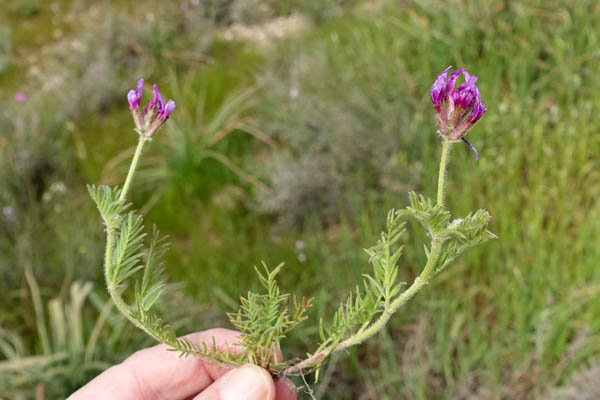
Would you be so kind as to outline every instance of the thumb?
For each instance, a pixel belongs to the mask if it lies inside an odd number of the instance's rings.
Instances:
[[[201,393],[193,399],[196,400],[275,400],[275,386],[270,374],[266,370],[255,365],[247,364],[230,371],[214,382]]]

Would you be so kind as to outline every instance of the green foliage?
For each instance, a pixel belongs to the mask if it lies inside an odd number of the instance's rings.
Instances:
[[[425,197],[410,193],[411,206],[397,212],[391,210],[388,214],[386,228],[376,245],[366,250],[373,269],[373,275],[364,275],[363,291],[358,287],[339,308],[334,316],[331,328],[325,330],[321,320],[320,329],[321,345],[308,359],[314,361],[299,363],[292,371],[300,370],[307,367],[320,367],[330,354],[363,341],[383,328],[392,314],[414,296],[429,279],[430,275],[438,273],[467,248],[496,237],[486,229],[490,218],[486,211],[480,210],[462,220],[455,220],[449,224],[450,214],[440,205]],[[404,223],[400,220],[407,215],[413,217],[425,227],[436,249],[433,253],[425,246],[427,263],[422,272],[407,289],[402,290],[406,283],[398,281],[398,262],[404,248],[398,244],[405,232]]]
[[[480,209],[474,213],[470,213],[463,219],[456,219],[450,222],[446,228],[442,233],[444,240],[444,244],[441,256],[436,267],[435,272],[440,272],[459,255],[468,248],[485,242],[488,240],[497,238],[497,236],[487,229],[490,221],[491,217],[486,210]]]
[[[208,0],[204,2],[206,12],[211,15],[217,21],[223,23],[232,23],[255,24],[259,23],[274,17],[283,16],[287,16],[298,13],[310,17],[317,22],[322,22],[329,19],[343,15],[345,10],[356,4],[357,0],[346,0],[342,1],[336,0]]]
[[[405,232],[404,223],[399,221],[403,215],[401,212],[396,213],[393,209],[387,215],[386,230],[381,233],[381,237],[376,245],[366,250],[374,270],[373,277],[367,275],[373,286],[373,289],[384,302],[385,308],[388,308],[390,304],[400,291],[404,283],[397,283],[398,271],[398,263],[403,251],[403,246],[399,245],[401,239]]]
[[[10,28],[4,25],[0,30],[0,77],[8,70],[11,64],[12,60],[12,32]]]
[[[411,192],[409,195],[411,206],[406,209],[428,232],[431,238],[437,238],[442,241],[443,245],[440,257],[435,268],[436,273],[440,272],[461,253],[468,248],[497,237],[487,229],[491,218],[486,210],[480,209],[473,213],[469,213],[464,219],[459,218],[451,221],[451,213],[432,200]],[[430,258],[430,249],[425,245],[425,257]]]
[[[410,206],[407,210],[427,231],[430,237],[444,237],[446,234],[446,228],[451,217],[449,211],[445,210],[443,206],[437,204],[434,200],[427,198],[422,195],[418,196],[415,192],[409,192]]]
[[[90,282],[73,282],[66,286],[67,290],[62,294],[48,300],[44,305],[38,284],[31,271],[26,271],[29,294],[25,300],[32,300],[35,310],[34,328],[39,333],[33,345],[20,330],[0,329],[0,397],[13,399],[22,398],[33,398],[36,392],[43,392],[48,398],[64,398],[97,374],[119,360],[122,347],[131,346],[126,321],[119,318],[110,301],[106,301]]]
[[[402,215],[392,210],[388,213],[386,230],[382,232],[376,245],[365,250],[369,257],[369,262],[373,268],[372,275],[364,274],[363,291],[358,285],[355,290],[339,308],[334,315],[331,329],[327,331],[321,330],[321,340],[325,343],[329,342],[336,343],[351,335],[357,327],[359,332],[365,329],[375,315],[388,309],[392,301],[400,292],[405,283],[397,282],[398,272],[398,261],[402,253],[403,247],[398,244],[405,232],[404,223],[400,221]]]
[[[272,373],[285,375],[322,365],[329,355],[364,341],[382,329],[396,310],[414,296],[428,280],[433,266],[441,257],[443,267],[465,248],[484,240],[489,214],[479,212],[447,227],[450,213],[444,211],[440,200],[437,204],[411,193],[412,207],[397,213],[392,210],[388,215],[386,227],[377,245],[367,250],[373,269],[373,275],[365,275],[363,294],[358,286],[334,315],[331,328],[324,330],[322,320],[319,329],[322,342],[316,351],[305,360],[294,364],[281,363],[278,358],[282,340],[304,319],[312,299],[293,300],[294,312],[289,312],[289,294],[282,294],[275,278],[283,266],[279,265],[271,272],[263,262],[264,274],[255,268],[261,283],[266,290],[265,294],[249,293],[241,302],[239,312],[229,314],[230,321],[241,332],[240,351],[236,354],[205,344],[196,344],[186,339],[177,339],[172,329],[151,310],[163,291],[165,284],[160,277],[162,259],[166,246],[155,227],[144,265],[142,249],[145,236],[142,217],[134,211],[127,211],[126,196],[147,139],[142,132],[123,189],[88,186],[91,196],[96,203],[106,227],[107,239],[104,270],[108,290],[116,306],[132,323],[155,339],[186,355],[206,357],[218,363],[229,364],[251,363],[261,365]],[[412,214],[427,228],[432,239],[432,249],[422,273],[407,290],[401,293],[403,283],[397,283],[398,261],[403,251],[398,243],[404,232],[404,224],[399,221],[405,214]],[[119,291],[125,288],[127,280],[142,270],[142,277],[135,282],[133,306],[126,304]],[[438,245],[453,237],[457,243],[450,247],[450,252],[439,252]],[[444,172],[449,147],[445,143],[440,172]],[[440,184],[444,188],[442,174]]]
[[[41,0],[17,0],[11,4],[10,9],[11,13],[13,13],[17,16],[23,18],[27,17],[31,17],[35,15],[40,12],[41,6]]]
[[[121,190],[117,187],[112,188],[107,186],[101,185],[97,187],[89,184],[88,189],[90,195],[96,204],[100,214],[107,229],[117,230],[121,223],[121,213],[126,209],[118,200],[121,194]]]
[[[176,347],[178,342],[171,328],[161,319],[152,312],[152,307],[157,301],[164,288],[164,281],[161,277],[162,266],[166,245],[155,228],[149,247],[145,254],[145,263],[142,262],[144,256],[143,247],[146,234],[143,230],[143,218],[133,211],[126,212],[120,189],[102,186],[96,187],[88,186],[92,198],[96,203],[107,229],[107,246],[104,270],[109,293],[119,310],[137,326],[156,339]],[[132,307],[125,303],[119,292],[125,288],[129,279],[138,274],[141,269],[145,269],[135,283],[135,303]]]
[[[158,299],[165,289],[166,283],[163,277],[164,263],[164,255],[169,246],[166,237],[160,237],[157,227],[153,227],[153,232],[152,239],[146,255],[146,260],[141,281],[139,280],[136,281],[135,289],[136,303],[144,312],[148,312]]]
[[[240,307],[237,313],[229,313],[230,322],[241,332],[242,357],[249,362],[256,364],[273,371],[278,371],[281,367],[281,361],[278,356],[281,349],[281,340],[301,322],[306,319],[305,313],[311,305],[312,299],[302,298],[299,302],[293,297],[293,312],[289,312],[289,294],[282,294],[275,278],[285,264],[280,264],[271,272],[263,262],[264,273],[255,267],[260,283],[267,292],[263,294],[249,292],[247,296],[240,299]]]
[[[304,300],[298,305],[294,300],[295,310],[291,316],[282,307],[288,296],[279,294],[279,289],[274,279],[281,266],[260,280],[269,291],[266,296],[255,295],[249,296],[250,302],[245,303],[248,316],[241,312],[235,321],[241,326],[246,326],[248,336],[244,336],[242,342],[247,345],[245,352],[235,354],[226,349],[218,349],[214,343],[210,347],[207,343],[197,344],[185,338],[178,339],[172,328],[152,310],[166,287],[162,276],[164,257],[168,244],[155,227],[147,250],[143,250],[145,235],[142,216],[133,211],[128,211],[122,189],[103,186],[88,186],[89,193],[97,206],[107,230],[107,245],[104,269],[107,287],[112,299],[119,310],[131,322],[157,341],[167,344],[173,350],[179,351],[183,356],[193,355],[208,358],[218,363],[234,365],[250,362],[276,363],[272,352],[279,349],[279,342],[289,330],[304,319],[303,314],[311,303]],[[134,304],[128,305],[120,294],[128,285],[128,281],[137,276],[134,285]],[[247,317],[253,320],[247,323],[243,319]],[[140,147],[146,141],[142,137]],[[255,336],[260,331],[259,337]]]

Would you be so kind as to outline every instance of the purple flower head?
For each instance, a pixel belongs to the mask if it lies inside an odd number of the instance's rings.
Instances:
[[[447,78],[450,66],[441,73],[431,87],[431,99],[436,112],[436,116],[440,133],[445,136],[454,141],[461,140],[468,131],[483,115],[488,107],[483,105],[479,91],[475,84],[478,78],[471,75],[463,69],[458,69],[451,73],[449,78]],[[456,88],[456,83],[462,73],[465,82]],[[472,145],[469,146],[474,149]]]
[[[161,94],[156,84],[153,85],[153,97],[151,101],[144,106],[143,111],[140,107],[144,80],[140,78],[136,90],[130,90],[127,96],[130,108],[132,112],[135,124],[138,132],[146,137],[151,138],[168,119],[170,115],[174,110],[176,106],[174,101],[170,100],[165,103]]]
[[[139,79],[136,90],[130,90],[127,95],[127,97],[129,104],[130,110],[133,111],[137,110],[141,102],[143,87],[144,79],[142,78],[143,79]]]
[[[15,92],[14,100],[18,103],[23,103],[27,101],[27,96],[25,93],[21,92],[17,92],[16,94]]]

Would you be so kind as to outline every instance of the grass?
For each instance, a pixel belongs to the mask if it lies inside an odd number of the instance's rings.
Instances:
[[[480,77],[478,84],[489,111],[468,136],[482,154],[478,162],[465,146],[455,145],[449,166],[447,203],[457,217],[478,206],[487,208],[494,217],[491,228],[500,238],[464,255],[395,317],[386,332],[341,357],[316,389],[324,398],[493,399],[547,398],[559,387],[570,384],[570,376],[600,355],[599,260],[600,218],[599,114],[599,42],[600,6],[593,1],[533,1],[512,3],[488,0],[481,2],[384,2],[376,17],[359,11],[325,21],[299,36],[279,42],[274,53],[259,56],[247,47],[218,42],[208,50],[216,65],[179,63],[170,75],[153,63],[164,87],[191,80],[180,120],[160,134],[156,148],[175,145],[176,129],[187,135],[192,125],[204,130],[231,94],[259,83],[250,108],[239,112],[276,142],[275,149],[241,132],[227,136],[216,148],[244,170],[279,191],[262,192],[217,162],[187,166],[177,154],[170,165],[177,166],[160,184],[167,188],[147,216],[175,241],[167,263],[170,280],[186,282],[185,292],[207,310],[233,311],[239,295],[259,286],[252,267],[262,260],[273,266],[286,261],[279,282],[295,294],[316,296],[310,320],[292,335],[284,352],[291,357],[311,350],[317,339],[316,320],[329,317],[342,296],[359,280],[368,263],[362,248],[374,243],[388,208],[405,206],[409,188],[434,196],[439,145],[427,92],[435,76],[448,65],[463,66]],[[117,107],[104,114],[91,111],[76,122],[68,143],[80,172],[67,180],[71,192],[77,182],[100,179],[104,163],[124,148],[114,130],[126,131],[128,116],[125,107]],[[423,262],[423,232],[412,225],[401,270],[402,279],[412,280]],[[323,174],[322,186],[306,187],[292,168],[326,165],[308,175]],[[262,207],[283,189],[302,199],[291,207]],[[194,108],[202,98],[207,106],[202,118],[194,118]],[[288,98],[291,86],[299,87],[298,100]],[[60,230],[66,220],[47,220]],[[150,196],[144,193],[136,201],[142,207]],[[206,318],[216,325],[225,321],[212,315]],[[306,261],[299,262],[299,252],[306,254]],[[197,320],[188,330],[203,326]],[[306,248],[295,249],[300,239]]]

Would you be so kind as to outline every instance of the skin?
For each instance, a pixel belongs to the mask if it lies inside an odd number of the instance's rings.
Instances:
[[[296,400],[297,395],[293,392],[291,382],[282,380],[275,383],[267,371],[254,365],[247,365],[234,369],[222,367],[196,357],[180,358],[178,353],[166,350],[168,346],[161,344],[135,353],[123,362],[108,369],[69,397],[68,400],[99,400],[108,399],[131,400],[219,400],[239,399],[258,400]],[[238,332],[225,329],[212,329],[188,335],[187,338],[194,342],[211,344],[214,337],[218,347],[222,348],[229,347],[230,352],[240,348],[232,344],[239,342]]]

